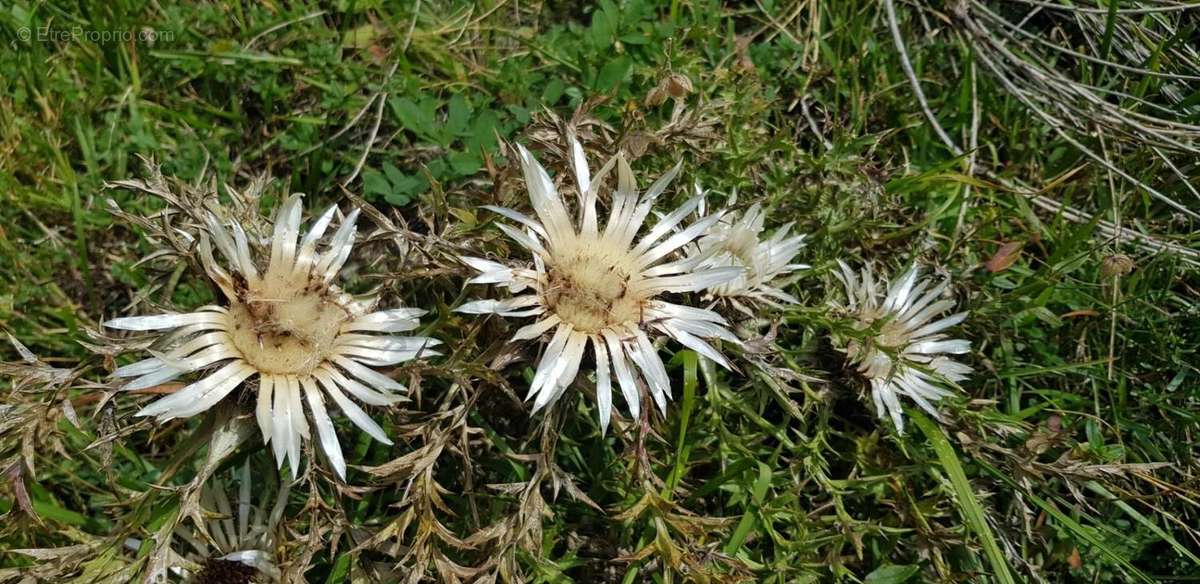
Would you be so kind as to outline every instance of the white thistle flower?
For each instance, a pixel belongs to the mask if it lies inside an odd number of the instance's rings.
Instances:
[[[709,229],[689,251],[689,256],[697,260],[697,268],[732,266],[744,268],[743,272],[733,279],[710,288],[707,293],[714,297],[725,298],[735,302],[740,298],[757,301],[772,306],[778,306],[777,302],[798,303],[798,299],[773,285],[776,280],[793,272],[811,266],[791,262],[803,247],[806,234],[790,235],[792,222],[780,227],[768,239],[762,239],[765,215],[760,204],[756,203],[739,216],[733,213],[723,215],[723,219]],[[748,308],[737,304],[744,312],[751,312]]]
[[[523,147],[517,146],[536,219],[507,208],[486,207],[524,226],[524,230],[500,223],[499,228],[533,254],[533,267],[511,267],[491,260],[469,257],[461,259],[480,273],[467,283],[505,284],[514,292],[531,291],[505,300],[479,300],[462,305],[459,312],[517,317],[539,316],[539,320],[518,330],[512,341],[530,340],[554,330],[531,383],[527,399],[534,399],[534,413],[558,400],[577,375],[590,342],[594,356],[598,407],[602,432],[607,430],[612,407],[612,379],[614,375],[632,416],[640,416],[639,376],[664,416],[671,389],[667,372],[649,333],[659,332],[729,369],[729,361],[704,339],[719,339],[738,344],[724,318],[710,310],[670,303],[657,298],[662,294],[702,291],[739,275],[741,267],[696,268],[692,259],[672,257],[720,220],[720,215],[706,216],[681,229],[676,229],[699,205],[703,197],[696,196],[662,218],[635,243],[635,239],[654,204],[680,170],[678,165],[656,181],[639,197],[633,173],[622,154],[613,159],[592,179],[582,148],[573,138],[571,144],[576,187],[581,198],[578,223],[572,222],[564,202],[544,168]],[[603,178],[616,164],[618,179],[607,224],[599,225],[597,213],[598,192]]]
[[[199,502],[210,516],[201,527],[186,523],[175,527],[167,538],[184,541],[185,546],[172,546],[170,540],[165,544],[170,546],[158,573],[149,575],[147,581],[165,581],[171,574],[189,582],[279,582],[281,575],[275,554],[275,532],[286,505],[291,483],[283,482],[272,503],[266,493],[262,493],[259,504],[251,503],[253,488],[248,462],[237,473],[238,488],[236,501],[231,501],[224,482],[216,479],[202,487]],[[134,537],[125,541],[126,547],[135,552],[143,543]]]
[[[953,393],[948,387],[967,378],[972,368],[955,361],[949,356],[970,352],[970,341],[948,338],[943,331],[962,322],[968,313],[962,312],[934,320],[954,307],[956,301],[942,297],[949,287],[949,279],[930,287],[930,280],[919,278],[919,270],[915,265],[889,286],[886,280],[877,281],[869,265],[858,276],[844,263],[840,261],[841,274],[834,274],[844,283],[848,302],[842,307],[853,316],[857,330],[871,330],[873,334],[864,339],[852,339],[845,343],[846,356],[870,382],[873,399],[879,418],[889,415],[901,434],[904,427],[899,395],[906,396],[936,418],[940,418],[933,403]]]
[[[147,389],[192,372],[205,370],[205,377],[143,408],[137,415],[157,417],[161,421],[192,416],[208,410],[245,382],[258,376],[256,417],[265,442],[271,444],[280,467],[289,458],[293,477],[299,470],[301,439],[310,439],[309,423],[305,415],[306,402],[322,449],[340,478],[344,478],[346,465],[324,398],[328,396],[355,425],[382,443],[392,444],[383,431],[346,393],[369,405],[388,406],[402,399],[396,392],[407,391],[402,384],[372,369],[436,354],[427,348],[440,343],[432,338],[383,335],[416,329],[422,309],[402,308],[373,312],[374,299],[353,299],[333,283],[352,248],[358,209],[351,212],[320,251],[319,245],[336,212],[336,205],[323,212],[300,241],[301,197],[293,194],[278,210],[266,269],[253,259],[251,242],[242,226],[232,221],[232,238],[216,216],[208,212],[198,245],[204,269],[225,294],[228,306],[204,306],[191,313],[116,318],[103,323],[109,328],[134,331],[167,331],[151,347],[153,357],[116,369],[115,377],[134,378],[123,390]],[[233,270],[228,272],[213,260],[210,236]]]

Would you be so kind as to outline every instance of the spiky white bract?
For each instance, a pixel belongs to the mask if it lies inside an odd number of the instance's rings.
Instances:
[[[369,405],[387,406],[398,402],[406,387],[374,369],[437,353],[428,349],[440,342],[430,338],[389,335],[415,329],[424,310],[408,308],[374,311],[375,299],[354,299],[333,283],[352,248],[358,209],[351,212],[326,242],[321,242],[338,209],[333,205],[311,224],[307,233],[300,239],[302,198],[293,194],[277,211],[266,266],[254,262],[254,249],[268,244],[251,240],[242,226],[232,221],[232,237],[215,214],[208,213],[198,246],[203,267],[226,296],[227,306],[205,306],[190,313],[115,318],[104,323],[108,328],[133,331],[165,331],[152,347],[152,357],[117,369],[115,377],[134,378],[123,390],[145,389],[202,370],[206,376],[142,409],[137,415],[157,417],[161,421],[192,416],[208,410],[243,384],[257,379],[256,417],[265,442],[271,444],[280,467],[289,459],[293,477],[299,469],[301,442],[312,437],[305,411],[310,415],[321,447],[337,474],[344,479],[346,465],[325,400],[327,396],[355,424],[378,441],[392,444],[384,432],[347,394]],[[229,272],[213,259],[210,237],[230,265]]]
[[[742,273],[733,279],[710,288],[707,293],[712,296],[731,300],[746,299],[773,306],[783,303],[798,303],[797,299],[775,285],[778,280],[798,270],[809,268],[806,264],[792,263],[804,245],[805,234],[791,235],[791,223],[778,228],[770,237],[763,239],[765,215],[760,204],[756,203],[742,213],[725,213],[721,221],[713,225],[687,254],[696,260],[698,269],[728,266],[743,267]]]
[[[857,274],[839,260],[840,273],[834,273],[845,286],[847,301],[843,308],[855,321],[854,327],[868,334],[844,342],[844,349],[850,361],[870,383],[873,400],[879,417],[889,416],[901,434],[904,426],[899,396],[905,396],[936,418],[940,417],[933,403],[952,394],[950,387],[968,377],[972,369],[950,357],[970,352],[969,340],[948,338],[944,331],[962,322],[968,316],[965,311],[941,318],[937,318],[954,308],[955,300],[944,298],[949,286],[949,279],[933,285],[930,279],[920,277],[919,268],[914,266],[889,285],[886,279],[878,280],[869,266]]]
[[[210,517],[200,526],[182,522],[167,536],[185,545],[171,545],[158,574],[148,574],[148,581],[166,581],[173,575],[187,582],[237,581],[274,582],[282,578],[275,552],[276,528],[282,517],[290,489],[290,483],[285,481],[271,499],[269,491],[259,491],[257,504],[252,500],[255,494],[250,468],[248,462],[235,473],[237,480],[237,498],[231,500],[228,491],[232,486],[220,479],[214,479],[202,487],[199,503]],[[131,538],[124,543],[134,552],[142,545],[140,540]],[[235,579],[231,576],[241,576],[245,580]]]
[[[536,219],[507,208],[487,207],[525,228],[500,223],[501,229],[533,255],[533,265],[516,267],[481,258],[463,258],[464,262],[480,274],[467,283],[505,284],[513,292],[530,291],[512,298],[478,300],[459,307],[458,312],[535,318],[539,320],[518,330],[512,341],[532,340],[551,334],[526,397],[534,400],[533,412],[556,402],[576,377],[590,345],[594,357],[597,400],[602,431],[606,431],[612,410],[612,388],[614,376],[630,413],[636,418],[641,412],[639,383],[643,382],[663,415],[671,392],[669,377],[650,334],[664,335],[728,368],[729,362],[708,340],[717,339],[738,343],[723,317],[710,310],[660,300],[661,294],[703,291],[738,276],[743,268],[726,266],[697,269],[694,261],[681,257],[680,251],[720,220],[720,215],[708,216],[681,227],[703,199],[695,197],[661,218],[635,242],[656,201],[679,172],[678,165],[640,194],[632,171],[622,154],[614,158],[592,179],[582,148],[572,138],[571,147],[576,189],[580,198],[578,222],[571,219],[565,203],[546,171],[524,147],[517,148]],[[601,227],[596,207],[601,183],[615,165],[618,176],[608,219]]]

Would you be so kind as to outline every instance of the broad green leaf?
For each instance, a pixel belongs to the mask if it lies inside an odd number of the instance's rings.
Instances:
[[[918,574],[920,570],[919,566],[913,565],[886,565],[878,568],[869,573],[864,580],[864,584],[902,584],[908,581]]]
[[[615,89],[623,82],[630,72],[632,65],[631,60],[626,56],[621,56],[611,60],[606,63],[597,75],[594,87],[597,91],[607,92]]]
[[[471,109],[466,99],[460,94],[456,94],[451,99],[447,111],[447,116],[443,131],[443,135],[449,142],[452,138],[465,135],[470,121]]]

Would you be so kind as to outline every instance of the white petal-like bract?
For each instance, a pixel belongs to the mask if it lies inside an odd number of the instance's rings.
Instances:
[[[854,320],[854,328],[861,332],[841,342],[850,361],[870,383],[873,401],[879,417],[890,417],[899,432],[903,434],[904,424],[899,396],[905,396],[936,418],[940,417],[934,403],[952,393],[950,388],[967,378],[972,368],[947,357],[970,352],[970,341],[948,338],[943,331],[962,322],[968,313],[963,312],[937,318],[953,308],[953,300],[942,298],[949,286],[948,280],[932,286],[929,280],[920,278],[919,270],[915,265],[888,286],[886,280],[878,280],[869,266],[857,274],[839,260],[840,271],[834,274],[845,285],[846,301],[842,307]]]
[[[665,366],[647,331],[669,337],[724,366],[731,364],[710,341],[738,342],[722,316],[710,310],[667,303],[656,298],[662,294],[710,290],[741,276],[744,267],[727,265],[699,266],[681,257],[681,252],[721,220],[719,215],[704,217],[685,227],[680,224],[698,207],[699,199],[693,198],[649,228],[638,242],[634,241],[659,196],[664,193],[680,169],[678,165],[639,195],[633,174],[622,154],[592,176],[581,146],[572,137],[570,147],[574,180],[568,187],[577,191],[580,207],[575,221],[550,176],[527,149],[517,146],[535,218],[512,209],[486,207],[519,225],[499,224],[500,229],[533,256],[532,269],[476,257],[463,257],[462,261],[478,273],[468,284],[506,284],[510,290],[530,290],[528,294],[502,299],[482,299],[462,304],[457,312],[515,317],[538,316],[538,320],[517,330],[512,341],[531,340],[553,331],[537,366],[528,393],[535,412],[556,402],[575,379],[590,355],[595,368],[595,384],[602,432],[608,428],[614,383],[620,390],[631,414],[639,415],[643,387],[664,414],[671,390]],[[609,218],[601,230],[597,211],[600,183],[615,165],[618,172],[616,191],[612,192]]]
[[[203,372],[203,376],[179,390],[146,406],[139,414],[165,420],[196,415],[210,408],[241,387],[257,388],[255,414],[265,442],[271,444],[280,466],[289,461],[292,475],[298,474],[302,442],[311,439],[310,422],[315,425],[318,444],[338,476],[345,478],[346,465],[324,397],[328,395],[349,420],[380,441],[391,444],[383,430],[346,394],[372,405],[391,405],[400,399],[405,386],[372,369],[432,355],[437,339],[392,335],[417,328],[423,309],[399,308],[372,312],[373,301],[353,299],[332,283],[352,249],[358,210],[349,213],[330,237],[323,239],[337,213],[336,205],[321,214],[301,237],[302,198],[294,194],[278,209],[269,243],[250,240],[244,227],[234,222],[232,237],[215,213],[208,213],[199,241],[202,263],[226,295],[226,306],[206,306],[189,313],[115,318],[104,323],[108,328],[135,331],[165,331],[152,357],[117,369],[115,377],[134,378],[123,387],[128,390],[149,388],[190,373]],[[215,263],[212,246],[224,257],[228,268]],[[254,250],[270,257],[266,265],[256,264]]]
[[[769,237],[763,239],[765,213],[757,202],[739,216],[735,213],[723,213],[720,221],[710,226],[696,244],[689,248],[687,257],[694,262],[695,269],[700,269],[732,266],[742,268],[742,272],[736,277],[714,286],[707,291],[710,296],[734,300],[745,299],[772,306],[782,303],[795,304],[797,299],[781,289],[779,281],[795,271],[808,268],[805,264],[792,263],[804,245],[805,235],[791,235],[791,224],[779,228]],[[749,308],[737,303],[745,312],[752,312]]]
[[[147,574],[146,581],[163,582],[181,581],[187,582],[235,581],[244,582],[278,582],[282,576],[276,556],[276,531],[290,492],[290,483],[285,480],[277,491],[269,489],[255,491],[248,461],[234,473],[237,480],[236,498],[230,498],[231,486],[225,477],[215,478],[201,488],[199,502],[207,517],[200,526],[187,522],[178,524],[160,544],[166,546],[161,562]],[[142,541],[128,537],[124,546],[132,552],[139,551]],[[251,499],[257,491],[262,497],[256,502]]]

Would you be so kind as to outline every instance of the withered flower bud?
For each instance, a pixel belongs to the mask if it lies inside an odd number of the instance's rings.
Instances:
[[[1123,276],[1129,274],[1135,266],[1134,261],[1126,255],[1122,254],[1116,254],[1106,257],[1103,261],[1101,267],[1101,273],[1103,277],[1108,278]]]
[[[678,73],[672,73],[659,84],[672,97],[678,99],[685,97],[694,91],[694,87],[690,79],[685,75]]]
[[[656,107],[665,102],[668,97],[675,99],[682,99],[694,91],[694,87],[690,79],[685,75],[678,73],[672,73],[665,77],[652,89],[648,93],[644,101],[648,107]]]

